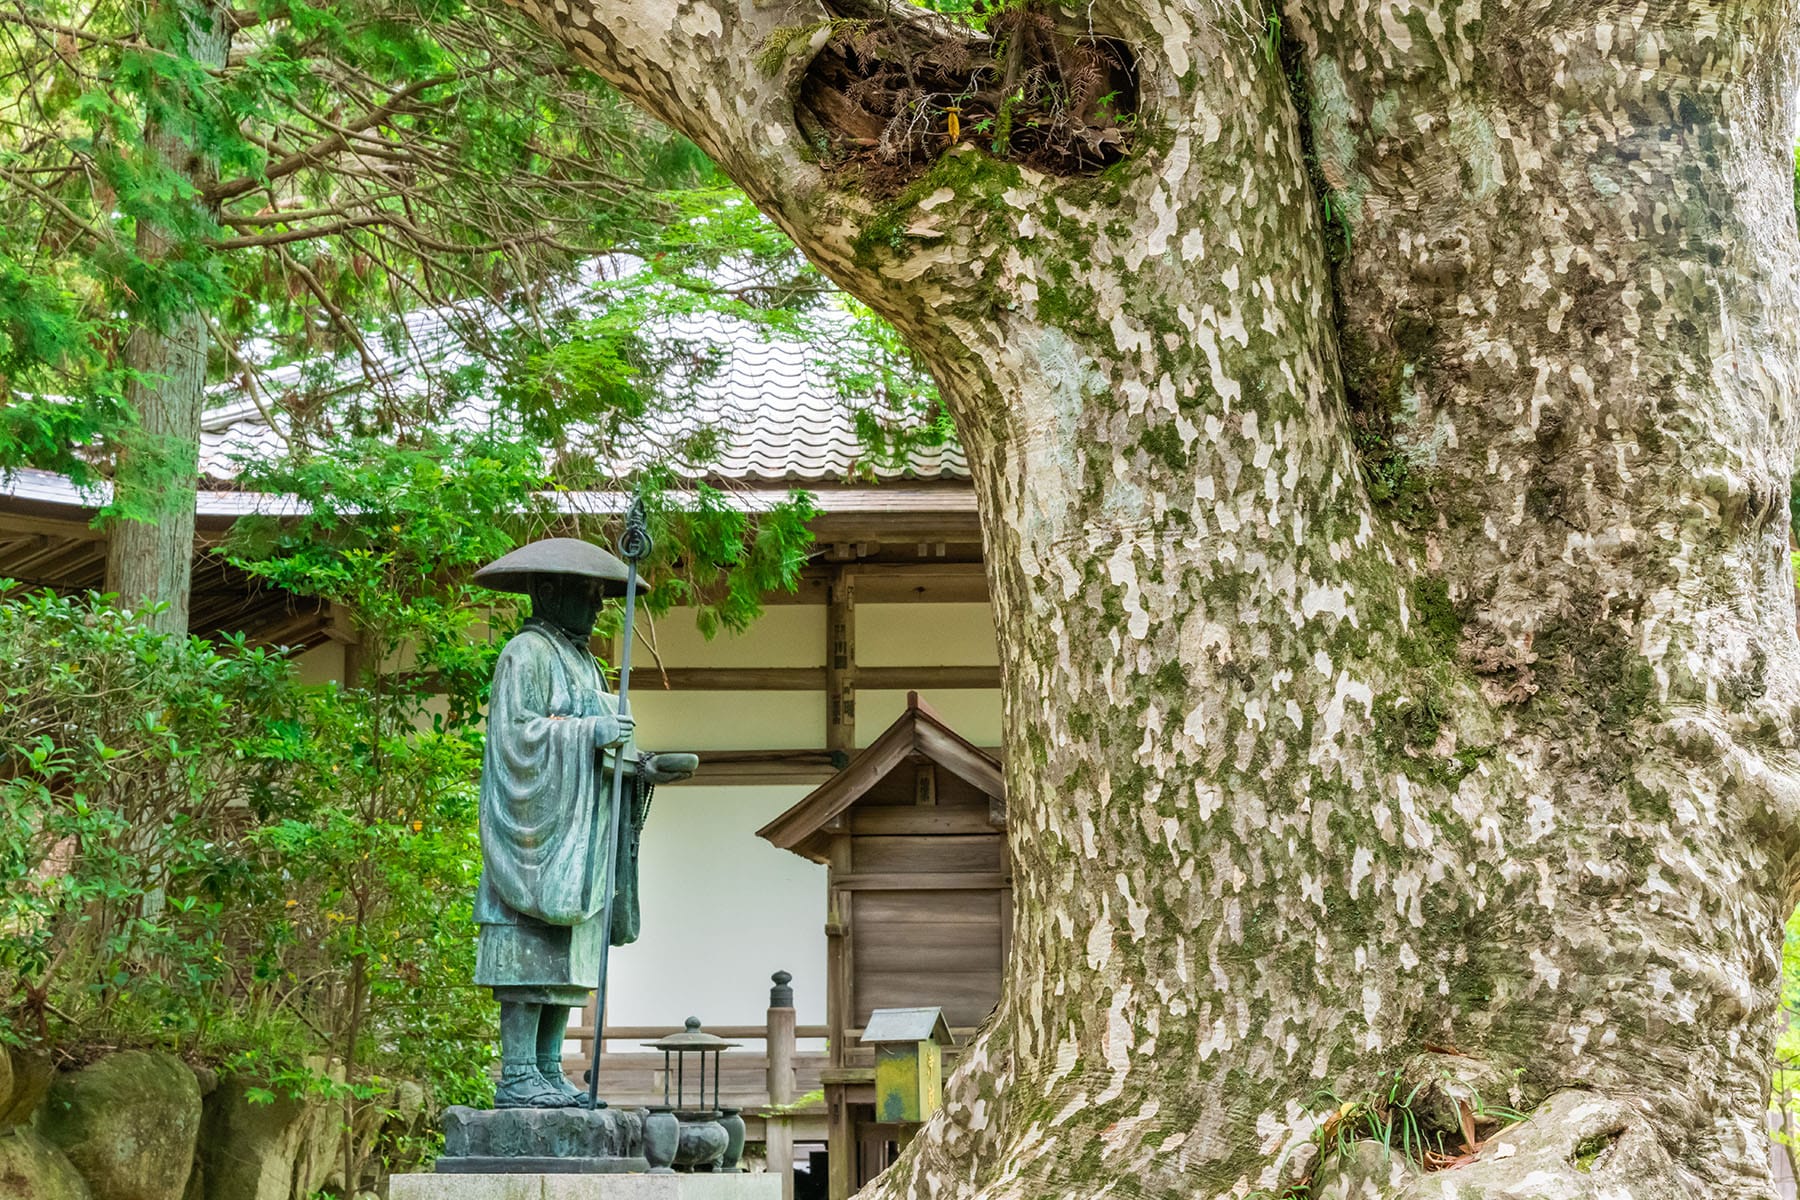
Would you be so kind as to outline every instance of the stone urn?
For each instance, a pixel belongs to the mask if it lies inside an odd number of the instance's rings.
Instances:
[[[722,1172],[742,1172],[743,1168],[739,1165],[745,1145],[746,1127],[739,1108],[725,1108],[721,1110],[720,1123],[727,1135],[727,1146],[716,1169]]]
[[[675,1113],[679,1123],[678,1145],[674,1158],[674,1166],[691,1170],[711,1170],[725,1154],[730,1140],[726,1129],[719,1119],[720,1115],[717,1110],[697,1110]]]
[[[657,1106],[649,1109],[644,1124],[644,1155],[649,1164],[649,1174],[672,1174],[680,1143],[680,1124],[673,1110],[667,1107]]]

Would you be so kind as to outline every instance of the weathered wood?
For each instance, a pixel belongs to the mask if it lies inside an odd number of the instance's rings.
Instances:
[[[835,888],[847,892],[902,891],[971,891],[996,890],[1009,886],[1009,879],[998,872],[959,872],[912,873],[908,872],[856,873],[837,877],[834,881]]]
[[[767,1008],[765,1035],[766,1059],[766,1086],[771,1106],[790,1104],[797,1092],[794,1068],[796,1016],[792,1006],[772,1004]],[[766,1119],[764,1140],[767,1169],[781,1177],[783,1200],[793,1200],[793,1130],[791,1122],[772,1113]]]
[[[1000,878],[1004,857],[1004,839],[997,832],[989,830],[976,835],[857,836],[852,841],[852,855],[856,876],[906,875],[916,878],[939,878],[947,874],[968,873],[987,878]]]
[[[889,786],[888,777],[914,753],[924,753],[950,769],[955,778],[939,777],[940,799],[960,786],[978,785],[989,794],[1004,794],[998,763],[955,733],[914,693],[908,696],[908,709],[843,771],[758,831],[758,835],[778,846],[817,861],[825,861],[826,824],[876,788]]]
[[[848,564],[838,564],[833,567],[828,606],[825,681],[827,714],[826,721],[826,747],[832,751],[853,752],[855,748],[855,706],[857,683],[857,671],[855,657],[855,617],[856,577]]]
[[[893,835],[944,836],[967,835],[995,836],[996,830],[990,822],[988,808],[950,807],[941,805],[930,809],[902,807],[857,807],[849,812],[849,831],[855,837]]]
[[[970,743],[938,724],[922,722],[918,726],[917,740],[920,748],[966,780],[978,786],[990,796],[1005,796],[1004,785],[998,765]]]
[[[929,763],[923,763],[916,766],[914,789],[914,802],[917,807],[935,807],[938,801],[936,767]]]
[[[847,1200],[854,1189],[853,1182],[854,1174],[852,1160],[855,1144],[853,1127],[848,1110],[848,1100],[842,1088],[826,1085],[825,1090],[828,1103],[828,1175],[827,1186],[829,1200]]]
[[[831,671],[825,667],[642,667],[632,671],[632,689],[650,691],[829,691]],[[938,666],[856,667],[856,686],[863,690],[975,690],[996,689],[1001,685],[998,666]]]
[[[601,1093],[614,1105],[622,1107],[662,1103],[663,1088],[663,1059],[660,1053],[644,1051],[610,1052],[601,1059]],[[767,1085],[768,1061],[765,1055],[746,1050],[733,1050],[721,1055],[720,1102],[748,1110],[767,1110],[772,1104]],[[820,1089],[820,1077],[829,1059],[824,1051],[797,1051],[790,1059],[796,1096]],[[564,1071],[577,1080],[589,1061],[584,1053],[564,1053]],[[802,1114],[817,1115],[823,1111],[823,1106],[800,1109]],[[691,1071],[686,1081],[691,1092],[698,1080]],[[709,1067],[708,1092],[710,1097],[713,1079]]]
[[[608,1026],[604,1035],[609,1042],[641,1040],[652,1041],[683,1032],[683,1027],[674,1025],[655,1025],[651,1026]],[[727,1039],[763,1039],[767,1030],[764,1025],[707,1025],[705,1031]],[[566,1031],[567,1039],[587,1041],[592,1037],[592,1004],[583,1010],[581,1022],[571,1024]],[[801,1039],[823,1039],[831,1034],[826,1025],[796,1025],[792,1035]]]

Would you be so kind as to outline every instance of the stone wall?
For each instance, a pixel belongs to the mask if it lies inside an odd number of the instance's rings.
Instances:
[[[0,1195],[12,1200],[305,1200],[316,1192],[364,1196],[379,1183],[379,1158],[358,1167],[354,1190],[345,1186],[342,1150],[343,1110],[336,1101],[275,1099],[265,1104],[254,1101],[248,1080],[224,1079],[167,1054],[140,1050],[117,1051],[76,1070],[56,1071],[47,1055],[14,1049],[0,1054]],[[385,1106],[365,1106],[357,1119],[357,1146],[364,1147],[418,1131],[429,1123],[423,1092],[414,1084],[402,1084]]]

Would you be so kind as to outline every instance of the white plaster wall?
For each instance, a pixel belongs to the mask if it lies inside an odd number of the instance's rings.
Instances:
[[[825,702],[823,692],[768,692],[758,693],[693,691],[665,692],[640,686],[630,696],[639,745],[648,750],[819,749],[824,743]]]
[[[969,666],[992,665],[999,662],[990,606],[983,603],[861,604],[856,605],[856,659],[860,666]]]
[[[692,784],[658,790],[643,837],[641,856],[642,928],[639,942],[612,951],[608,1025],[678,1025],[691,1014],[707,1025],[762,1024],[766,1010],[771,973],[780,968],[792,973],[797,1019],[802,1025],[825,1023],[825,869],[756,837],[756,830],[807,794],[806,786],[782,785],[710,787]]]
[[[750,629],[740,634],[724,632],[707,641],[695,626],[691,609],[677,608],[652,622],[640,620],[639,642],[634,650],[634,667],[654,668],[659,657],[666,666],[749,667],[815,667],[824,665],[826,609],[823,605],[774,604],[767,607]]]

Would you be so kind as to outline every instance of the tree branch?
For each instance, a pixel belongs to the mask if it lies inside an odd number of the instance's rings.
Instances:
[[[207,189],[204,194],[209,201],[220,202],[245,194],[268,182],[317,164],[348,148],[350,136],[381,124],[405,109],[411,100],[426,90],[454,81],[456,75],[435,76],[415,82],[391,94],[384,103],[347,123],[337,126],[331,135],[300,151],[293,153],[271,166],[259,176],[246,176],[222,182]]]

